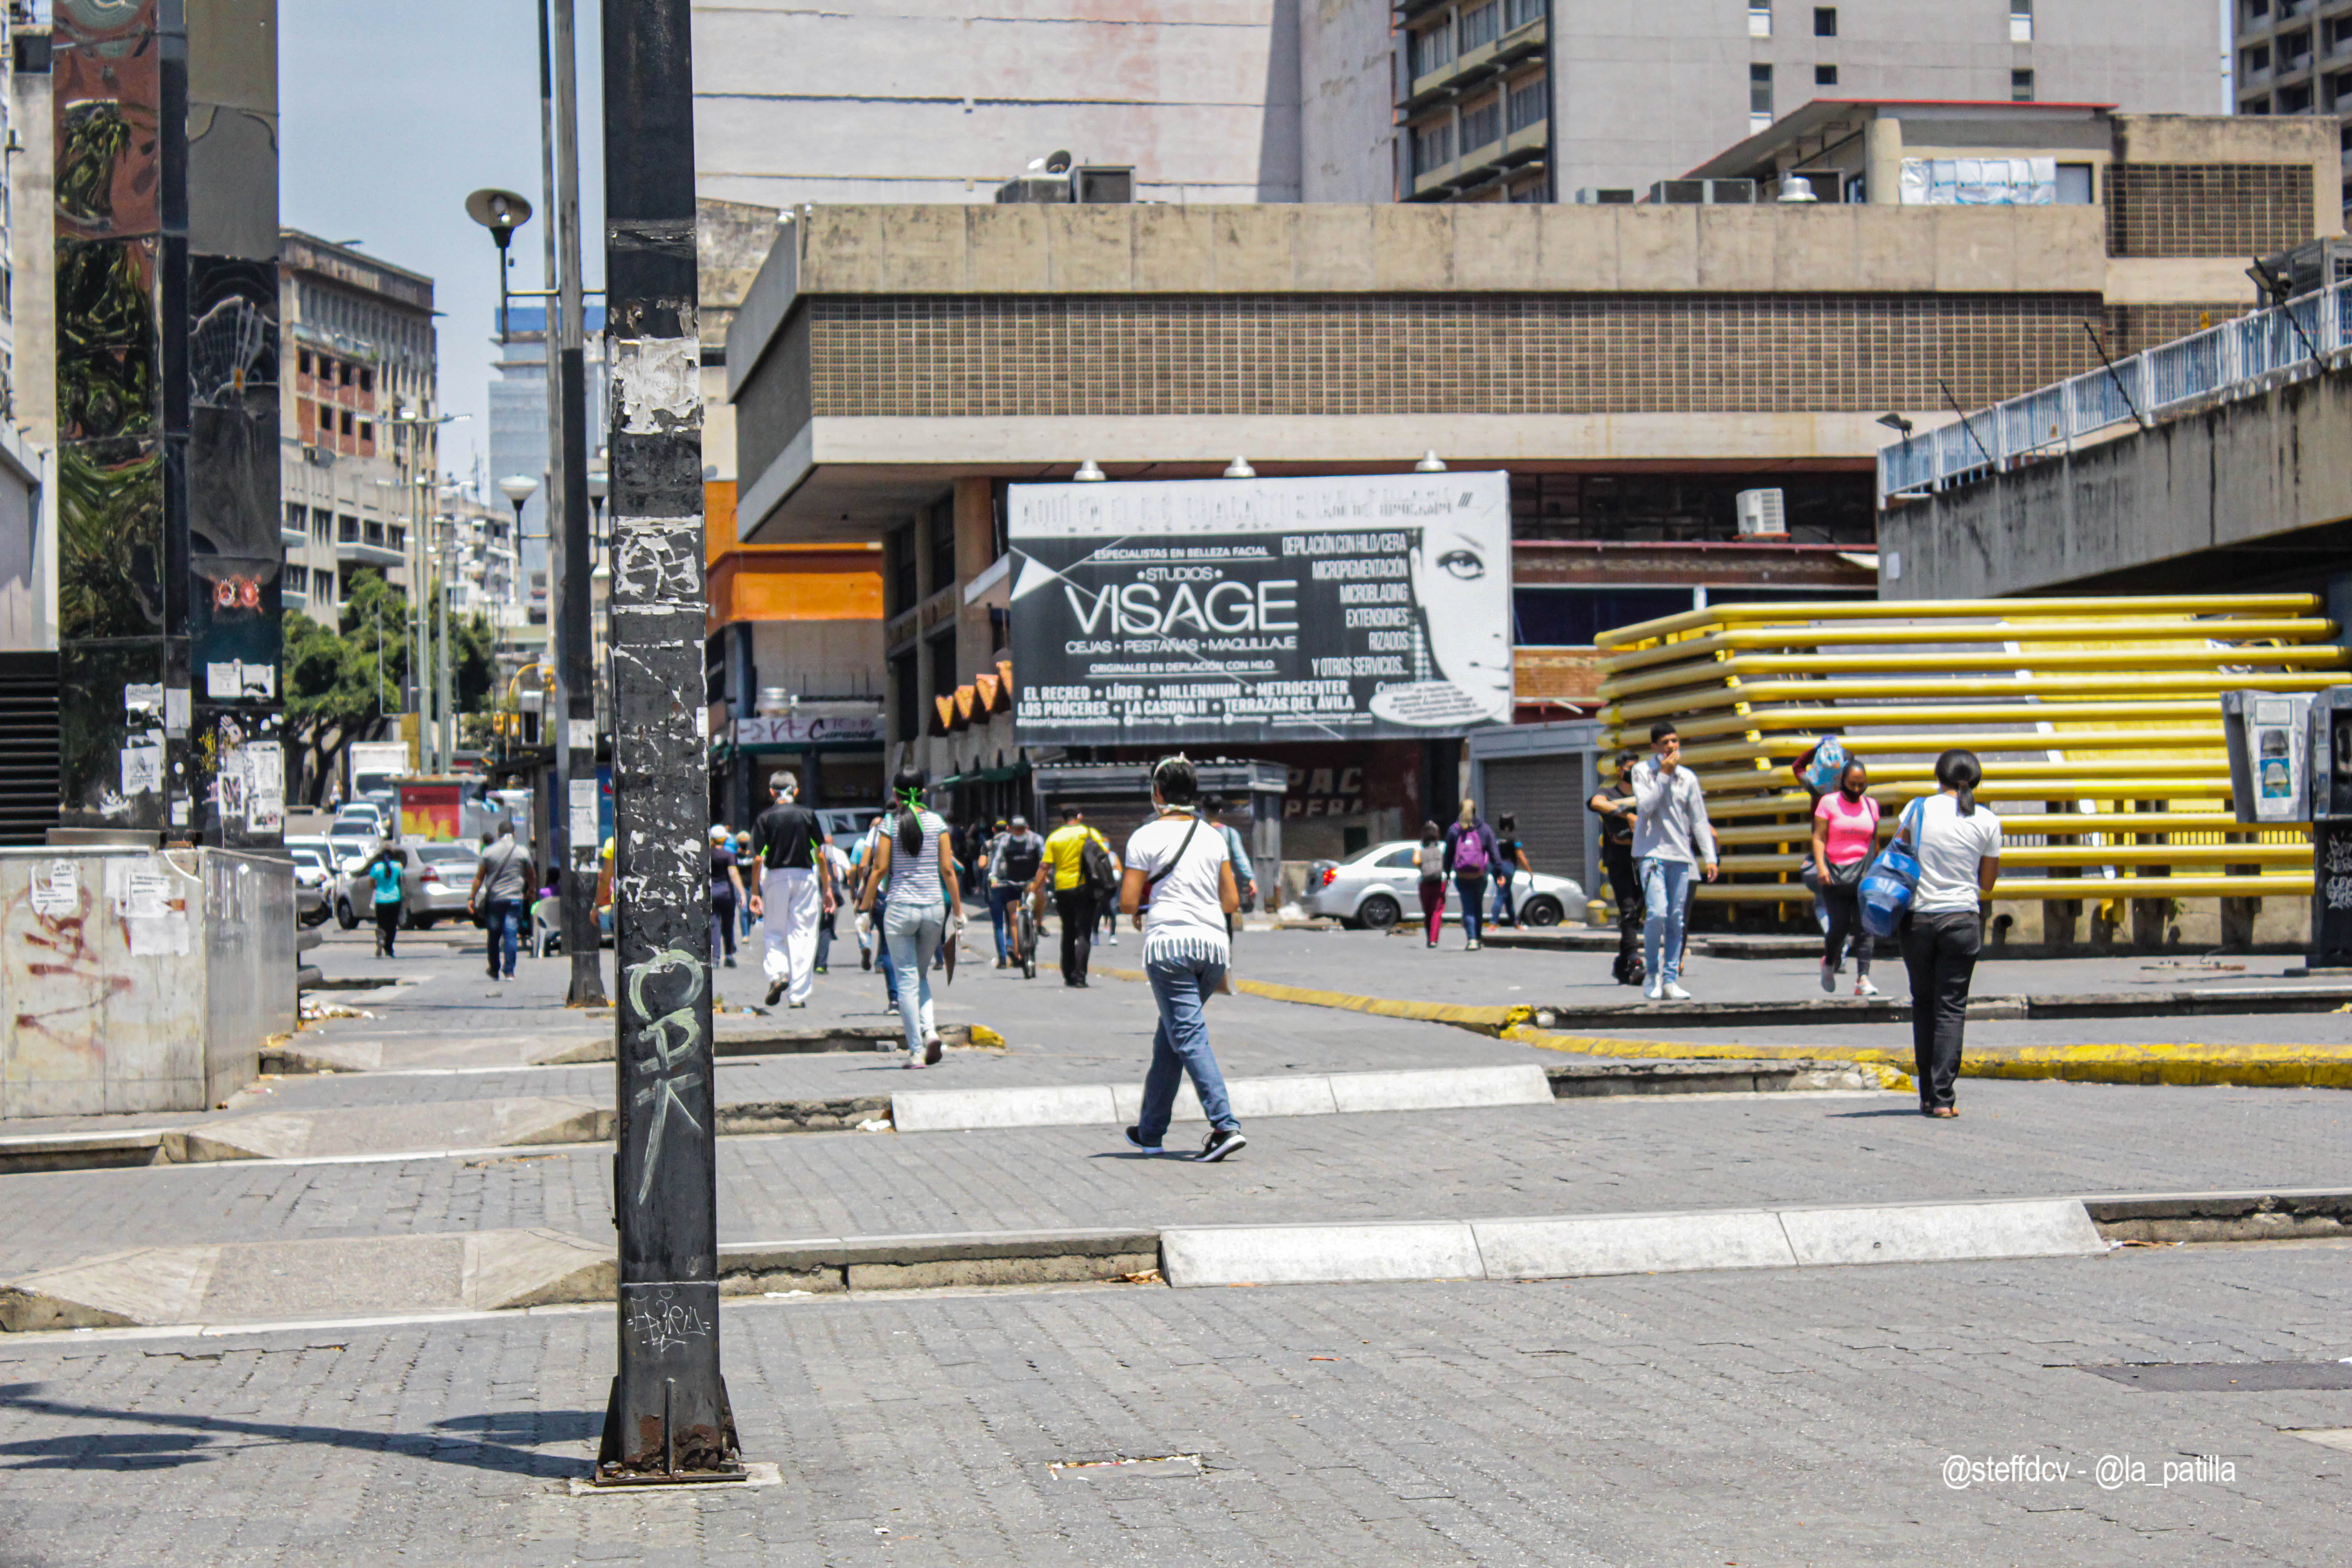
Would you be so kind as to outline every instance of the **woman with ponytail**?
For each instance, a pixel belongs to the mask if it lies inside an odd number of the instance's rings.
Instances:
[[[961,928],[961,898],[950,834],[943,819],[922,805],[926,777],[920,770],[901,769],[893,779],[894,809],[877,838],[859,906],[862,910],[874,905],[877,889],[887,887],[882,933],[897,979],[896,993],[908,1049],[907,1068],[938,1064],[943,1046],[935,1026],[929,972],[940,944]]]
[[[1944,752],[1934,767],[1938,794],[1916,802],[1906,812],[1899,837],[1906,837],[1921,868],[1911,908],[1902,925],[1902,946],[1910,982],[1916,1073],[1923,1114],[1941,1118],[1957,1117],[1954,1087],[1961,1062],[1967,1003],[1981,942],[1979,904],[1998,879],[2001,844],[2000,822],[1990,809],[1978,805],[1973,795],[1983,774],[1973,752],[1957,749]]]

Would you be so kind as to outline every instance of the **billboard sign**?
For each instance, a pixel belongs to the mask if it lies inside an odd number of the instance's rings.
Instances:
[[[1228,480],[1017,485],[1009,488],[1012,635],[1020,740],[1028,744],[1236,743],[1433,737],[1511,721],[1513,704],[1508,478],[1501,472]]]

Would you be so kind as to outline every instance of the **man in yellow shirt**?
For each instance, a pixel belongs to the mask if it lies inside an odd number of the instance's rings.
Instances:
[[[1061,967],[1066,986],[1086,988],[1093,931],[1097,916],[1096,895],[1084,864],[1087,847],[1090,842],[1108,856],[1108,845],[1099,833],[1083,823],[1082,812],[1073,805],[1062,808],[1062,826],[1047,837],[1033,889],[1041,895],[1050,883],[1060,925]]]

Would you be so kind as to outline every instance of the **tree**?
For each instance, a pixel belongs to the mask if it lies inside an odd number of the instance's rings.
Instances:
[[[284,679],[288,735],[296,763],[297,794],[317,805],[343,748],[352,741],[372,738],[401,712],[408,663],[408,609],[405,595],[372,571],[353,574],[337,627],[331,629],[296,611],[284,617]]]

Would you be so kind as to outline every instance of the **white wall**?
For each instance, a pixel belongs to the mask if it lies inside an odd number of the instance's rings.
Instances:
[[[1370,203],[1390,201],[1393,195],[1392,34],[1388,5],[1362,0],[1300,0],[1302,199],[1311,202]]]
[[[698,184],[701,195],[782,208],[804,202],[985,202],[1032,159],[1065,148],[1082,163],[1135,165],[1140,198],[1175,202],[1293,201],[1299,195],[1297,0],[1187,0],[1154,10],[1111,0],[1004,0],[982,6],[953,0],[856,1],[818,8],[795,0],[739,0],[694,10]]]

